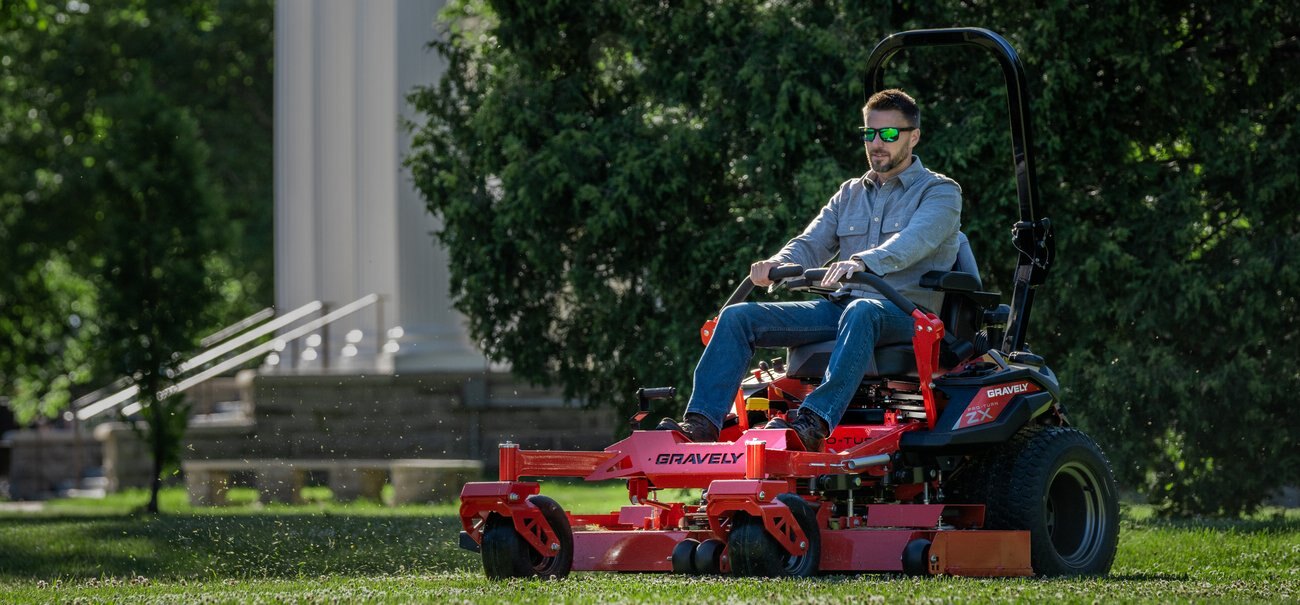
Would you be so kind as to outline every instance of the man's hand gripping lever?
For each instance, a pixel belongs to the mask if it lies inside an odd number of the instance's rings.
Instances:
[[[778,288],[788,280],[802,277],[805,271],[803,266],[795,264],[784,264],[771,268],[767,275],[767,284],[773,284]]]
[[[756,286],[764,287],[776,284],[785,279],[802,276],[804,270],[802,266],[794,264],[781,264],[777,261],[765,260],[751,264],[749,280]]]
[[[774,261],[761,261],[751,265],[750,275],[742,281],[723,306],[728,306],[742,302],[749,296],[755,286],[767,286],[780,281],[792,278],[796,278],[804,274],[804,268],[799,265],[789,264],[781,265]]]

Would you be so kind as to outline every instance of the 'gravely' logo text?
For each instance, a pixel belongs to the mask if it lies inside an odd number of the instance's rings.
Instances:
[[[1028,391],[1028,387],[1027,383],[1021,383],[1012,385],[992,388],[986,391],[986,397],[990,399],[1005,395],[1023,393]]]
[[[716,452],[714,453],[693,453],[689,454],[673,453],[666,453],[658,454],[655,460],[655,464],[699,465],[732,464],[739,460],[741,453],[734,453]]]

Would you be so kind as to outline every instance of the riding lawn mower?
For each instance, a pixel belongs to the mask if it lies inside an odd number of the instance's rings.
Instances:
[[[907,31],[887,37],[872,51],[867,68],[868,85],[883,90],[883,64],[901,49],[925,46],[973,46],[990,51],[1001,64],[1007,86],[1020,215],[1011,235],[1018,259],[1010,305],[984,287],[967,244],[952,271],[926,273],[920,285],[945,294],[938,314],[917,306],[875,275],[859,272],[851,280],[870,285],[914,318],[912,343],[879,347],[844,416],[819,451],[806,451],[792,430],[758,428],[793,411],[823,378],[833,341],[790,348],[785,358],[760,363],[743,381],[717,443],[694,443],[676,431],[635,431],[602,451],[540,451],[505,443],[499,447],[499,481],[466,483],[461,494],[461,546],[480,553],[488,578],[531,577],[562,578],[572,571],[661,572],[750,576],[806,576],[822,572],[901,572],[915,575],[1010,576],[1107,574],[1115,556],[1119,524],[1115,482],[1107,459],[1091,438],[1068,424],[1057,379],[1042,357],[1027,350],[1026,336],[1035,287],[1044,282],[1055,250],[1049,221],[1041,214],[1031,148],[1032,135],[1023,68],[1013,48],[998,34],[979,28]],[[540,476],[626,481],[630,504],[604,514],[575,514],[540,493]],[[819,284],[826,271],[789,265],[775,268],[770,276],[792,290],[828,294]],[[647,417],[651,400],[675,395],[675,388],[640,389],[634,425]],[[693,489],[703,489],[698,500],[677,503],[660,499],[661,491]],[[755,285],[746,277],[725,304],[738,304],[750,295]],[[707,344],[717,318],[700,329]]]

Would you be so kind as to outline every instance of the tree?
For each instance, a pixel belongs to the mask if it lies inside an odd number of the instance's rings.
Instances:
[[[93,351],[95,299],[86,277],[94,274],[95,250],[86,246],[100,224],[84,202],[103,168],[103,145],[115,130],[127,126],[104,106],[104,100],[142,92],[131,83],[147,69],[152,75],[152,94],[161,95],[170,107],[183,108],[198,125],[198,137],[209,150],[204,167],[214,203],[220,214],[209,227],[220,230],[216,251],[204,260],[217,294],[216,303],[196,309],[206,330],[229,322],[271,303],[271,120],[272,4],[264,0],[198,0],[182,3],[135,0],[107,5],[12,3],[0,5],[0,188],[0,259],[7,267],[0,286],[0,381],[21,419],[52,414],[65,407],[71,391],[114,380],[107,361]]]
[[[0,382],[22,422],[38,414],[52,416],[67,405],[71,388],[100,374],[92,352],[93,327],[85,325],[84,318],[93,313],[93,288],[75,267],[81,259],[78,244],[88,229],[81,207],[66,196],[72,164],[82,158],[63,155],[63,163],[55,159],[65,150],[64,135],[48,118],[49,97],[56,93],[54,85],[35,74],[44,54],[49,25],[39,26],[38,11],[11,3],[0,8],[0,261],[5,268],[0,274]]]
[[[875,18],[839,19],[831,7],[781,5],[761,9],[744,2],[674,7],[643,4],[549,2],[462,6],[449,42],[440,46],[451,66],[441,85],[412,95],[417,105],[430,115],[410,159],[416,182],[447,226],[438,236],[447,245],[458,308],[469,316],[471,332],[493,359],[509,361],[517,375],[604,403],[628,402],[636,386],[685,385],[699,351],[698,330],[749,263],[807,221],[809,204],[822,204],[835,185],[862,164],[855,128],[864,88],[849,66],[864,59],[869,49],[849,49],[844,41],[881,26]],[[797,22],[799,35],[790,35],[789,22]]]
[[[1061,295],[1044,308],[1046,335],[1061,334],[1050,350],[1072,377],[1070,395],[1091,429],[1117,454],[1120,475],[1175,514],[1218,514],[1251,510],[1275,488],[1300,481],[1300,457],[1291,445],[1296,426],[1287,401],[1299,378],[1293,362],[1300,350],[1300,326],[1294,313],[1300,293],[1300,221],[1288,202],[1300,195],[1300,183],[1288,158],[1298,152],[1300,27],[1295,6],[1170,4],[1135,6],[1116,4],[1113,11],[1062,7],[1037,14],[1038,27],[1025,30],[1026,52],[1042,57],[1045,79],[1039,113],[1045,117],[1046,179],[1063,225],[1058,243],[1063,264],[1052,278]]]
[[[73,394],[126,375],[139,385],[156,474],[150,509],[156,511],[157,474],[175,460],[186,417],[181,399],[154,399],[167,383],[179,354],[194,348],[200,335],[270,303],[271,2],[255,0],[196,0],[184,3],[137,0],[110,4],[0,4],[0,108],[0,259],[8,267],[0,283],[0,384],[21,420],[62,411]]]
[[[162,395],[181,360],[179,354],[193,348],[195,335],[204,327],[195,311],[211,304],[216,294],[205,273],[205,258],[212,253],[214,208],[204,164],[207,149],[199,139],[196,121],[183,109],[176,109],[153,90],[148,71],[135,80],[142,89],[108,104],[124,126],[104,145],[105,167],[94,190],[92,204],[101,210],[102,220],[94,241],[102,252],[98,259],[100,341],[117,374],[132,377],[139,390],[145,428],[139,431],[148,443],[155,464],[148,511],[158,513],[158,494],[163,470],[178,465],[180,440],[189,419],[183,395]]]
[[[1059,259],[1035,306],[1029,341],[1061,375],[1073,419],[1098,437],[1116,463],[1118,475],[1174,514],[1248,512],[1279,484],[1300,480],[1300,455],[1288,445],[1296,428],[1285,406],[1296,383],[1300,335],[1294,312],[1300,293],[1300,222],[1285,204],[1300,196],[1295,172],[1299,30],[1294,6],[1127,2],[974,5],[962,2],[894,3],[869,12],[854,3],[697,2],[680,6],[466,1],[447,9],[448,40],[434,44],[450,63],[443,81],[410,95],[425,114],[409,161],[418,187],[445,225],[438,237],[449,250],[454,298],[484,350],[526,378],[607,405],[627,405],[636,386],[687,385],[699,348],[696,331],[752,261],[769,255],[804,224],[841,180],[866,170],[854,131],[865,96],[861,70],[873,43],[894,30],[976,24],[1001,32],[1019,49],[1031,79],[1042,200],[1057,229]],[[913,90],[923,106],[925,135],[918,151],[928,167],[953,175],[964,186],[964,224],[991,285],[1007,291],[1015,258],[1006,242],[1015,202],[1001,75],[979,50],[932,49],[906,53],[890,64],[886,82]],[[1267,459],[1270,473],[1251,471]]]

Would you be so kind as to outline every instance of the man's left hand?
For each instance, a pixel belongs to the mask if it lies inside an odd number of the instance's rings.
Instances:
[[[840,280],[852,277],[855,273],[866,271],[863,263],[857,260],[848,260],[834,263],[828,266],[827,271],[821,283],[822,287],[838,287]]]

